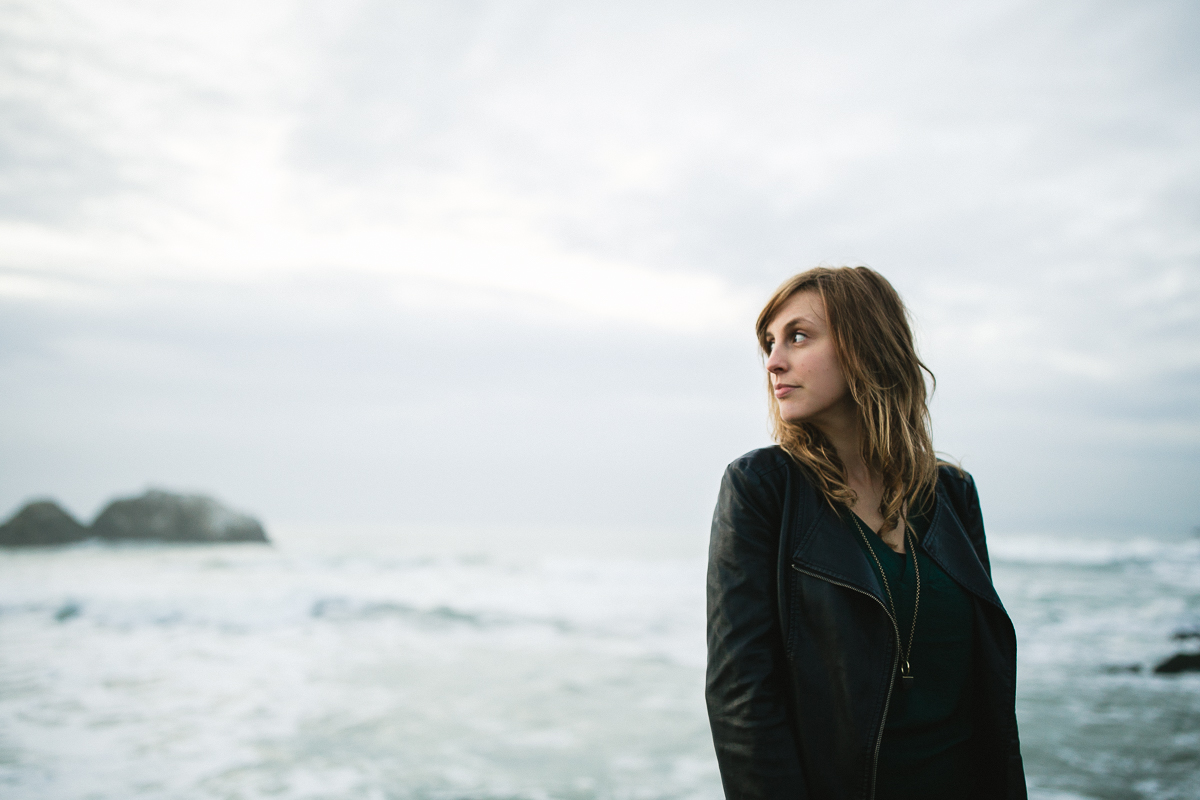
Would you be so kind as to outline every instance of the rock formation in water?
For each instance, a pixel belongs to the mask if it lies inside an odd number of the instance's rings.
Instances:
[[[0,527],[0,546],[43,546],[73,543],[92,537],[110,541],[131,540],[174,542],[268,542],[263,526],[253,517],[230,510],[209,497],[194,495],[180,495],[152,489],[140,497],[119,499],[110,503],[89,527],[84,527],[53,501],[37,501],[28,504]]]
[[[1200,652],[1180,652],[1159,663],[1153,670],[1155,674],[1175,674],[1185,672],[1200,672]],[[1200,624],[1193,624],[1179,628],[1173,632],[1170,639],[1177,641],[1200,640]]]
[[[53,501],[43,500],[29,503],[4,524],[0,526],[0,546],[40,546],[66,544],[81,541],[89,536],[89,530]]]
[[[1178,653],[1158,664],[1154,669],[1155,674],[1174,674],[1184,672],[1200,672],[1200,653]]]
[[[180,495],[151,489],[140,497],[115,500],[104,509],[92,524],[91,534],[106,540],[147,540],[173,542],[268,542],[263,526],[255,518],[228,509],[208,497],[197,495]]]

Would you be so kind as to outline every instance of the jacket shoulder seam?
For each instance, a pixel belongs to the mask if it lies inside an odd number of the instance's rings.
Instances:
[[[761,478],[780,470],[788,469],[788,463],[784,459],[774,456],[769,463],[762,464],[758,463],[762,458],[762,454],[767,453],[774,448],[763,448],[746,454],[731,463],[730,467],[749,473]]]

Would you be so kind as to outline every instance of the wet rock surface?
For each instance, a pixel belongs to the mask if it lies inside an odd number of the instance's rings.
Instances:
[[[1154,669],[1154,674],[1174,674],[1186,672],[1200,672],[1200,653],[1178,653],[1157,665]]]
[[[0,546],[41,546],[65,544],[81,541],[90,535],[88,529],[76,520],[53,501],[43,500],[29,503],[4,524],[0,526]]]
[[[1200,672],[1200,652],[1190,650],[1179,652],[1156,665],[1153,670],[1154,674],[1163,675],[1177,674],[1187,672]],[[1188,642],[1194,640],[1200,640],[1200,623],[1195,622],[1178,628],[1171,634],[1170,639],[1177,642]]]

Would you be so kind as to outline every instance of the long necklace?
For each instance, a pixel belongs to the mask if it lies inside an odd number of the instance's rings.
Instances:
[[[901,669],[900,682],[903,689],[911,689],[915,680],[911,672],[909,660],[911,655],[920,596],[920,579],[915,537],[911,531],[911,527],[905,524],[906,541],[909,545],[909,551],[912,555],[916,587],[912,624],[907,648],[903,648],[902,642],[897,642],[901,647]],[[894,601],[886,574],[868,539],[857,514],[851,511],[855,526],[877,566],[885,588],[891,610],[893,622],[898,624],[898,618]]]

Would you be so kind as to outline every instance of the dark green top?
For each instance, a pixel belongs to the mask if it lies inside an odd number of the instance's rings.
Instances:
[[[915,633],[909,660],[914,681],[910,689],[902,689],[899,684],[893,689],[879,754],[875,796],[877,800],[934,800],[969,797],[973,792],[970,745],[972,731],[970,702],[973,623],[972,599],[923,552],[916,548],[921,590]],[[845,519],[878,578],[881,564],[894,599],[900,636],[904,647],[908,647],[917,582],[911,565],[912,551],[907,545],[904,556],[893,551],[859,519],[862,535],[854,525],[854,518]],[[907,522],[919,541],[928,530],[929,519],[913,513]],[[880,586],[885,602],[888,597],[880,577]]]

